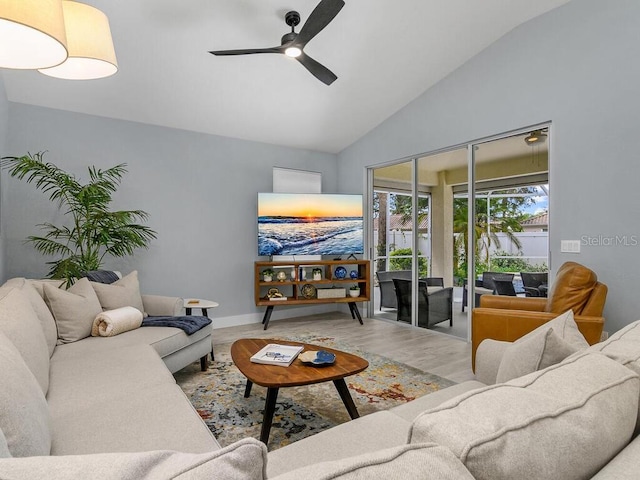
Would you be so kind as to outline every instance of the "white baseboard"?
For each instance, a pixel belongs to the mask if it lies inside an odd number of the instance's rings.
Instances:
[[[270,320],[270,324],[281,319],[285,319],[303,316],[333,312],[337,310],[337,304],[322,304],[309,307],[301,307],[297,308],[290,306],[288,307],[274,308]],[[224,317],[217,317],[215,314],[215,309],[210,309],[210,316],[212,319],[214,329],[251,324],[261,324],[265,311],[248,314]]]

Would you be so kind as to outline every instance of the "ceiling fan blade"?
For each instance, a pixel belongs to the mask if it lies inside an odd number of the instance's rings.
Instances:
[[[321,81],[327,85],[331,85],[337,78],[335,74],[315,60],[310,57],[304,53],[296,58],[305,68],[317,78]]]
[[[327,26],[335,17],[346,3],[342,0],[321,0],[319,3],[309,16],[306,22],[298,34],[296,40],[296,44],[303,46],[308,42]]]
[[[218,56],[243,55],[250,54],[273,53],[284,53],[284,50],[282,46],[277,47],[258,49],[246,49],[230,50],[210,51],[211,54]]]

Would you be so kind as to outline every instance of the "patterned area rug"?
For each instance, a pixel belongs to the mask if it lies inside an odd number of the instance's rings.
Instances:
[[[259,438],[266,393],[266,389],[254,384],[250,398],[244,398],[246,379],[231,361],[230,344],[215,346],[215,362],[210,363],[208,372],[200,372],[199,363],[195,363],[175,374],[176,380],[223,447],[248,436]],[[393,407],[454,384],[454,382],[372,353],[362,351],[332,338],[313,335],[298,335],[287,339],[331,348],[355,354],[368,360],[369,366],[365,371],[345,379],[360,415],[364,415]],[[273,450],[349,420],[349,416],[332,382],[326,382],[321,384],[280,389],[269,441],[269,449]]]

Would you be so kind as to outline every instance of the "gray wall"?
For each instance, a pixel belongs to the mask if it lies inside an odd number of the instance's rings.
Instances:
[[[7,183],[6,174],[0,171],[0,278],[5,278],[6,270],[5,240],[6,226],[4,216],[1,212],[2,207],[6,201]],[[4,82],[0,75],[0,157],[7,154],[8,117],[8,111],[9,105],[7,99]]]
[[[115,197],[115,207],[125,209],[143,209],[150,214],[149,225],[159,234],[148,251],[142,250],[128,260],[110,261],[104,266],[126,272],[138,269],[143,292],[205,298],[218,301],[221,306],[212,313],[217,318],[216,327],[259,321],[263,310],[255,307],[253,297],[253,263],[257,258],[256,200],[258,191],[272,191],[272,166],[318,171],[323,174],[323,191],[334,192],[337,186],[335,155],[275,146],[19,104],[9,103],[9,140],[5,152],[15,156],[47,150],[45,159],[85,179],[87,165],[107,168],[119,163],[127,163],[129,171]],[[35,225],[43,222],[62,223],[64,214],[32,185],[10,178],[2,211],[7,266],[5,278],[14,276],[41,277],[47,273],[46,259],[37,255],[32,247],[23,243],[26,237],[38,232]],[[301,309],[282,309],[274,318],[299,314]],[[4,115],[0,104],[0,118]]]
[[[551,266],[554,271],[567,259],[583,263],[596,271],[600,280],[609,286],[605,330],[614,331],[640,317],[640,297],[633,292],[640,283],[640,244],[624,246],[624,235],[629,245],[640,241],[640,161],[638,137],[640,125],[640,44],[638,33],[640,22],[640,3],[636,0],[574,0],[569,3],[512,31],[339,155],[338,169],[339,187],[346,190],[363,181],[365,167],[457,144],[546,121],[552,121],[551,156],[550,236]],[[597,245],[583,245],[580,254],[560,253],[560,239],[593,240]]]

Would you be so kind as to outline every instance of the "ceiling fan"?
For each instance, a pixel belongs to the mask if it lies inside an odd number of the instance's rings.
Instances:
[[[311,73],[322,82],[329,85],[338,78],[335,74],[315,60],[304,53],[304,47],[333,20],[345,4],[344,0],[321,0],[309,16],[299,33],[295,33],[295,28],[300,22],[300,14],[295,11],[289,11],[285,16],[285,23],[291,27],[291,32],[286,34],[282,37],[280,46],[269,48],[210,51],[209,53],[219,56],[254,54],[265,53],[280,53],[296,59]]]

